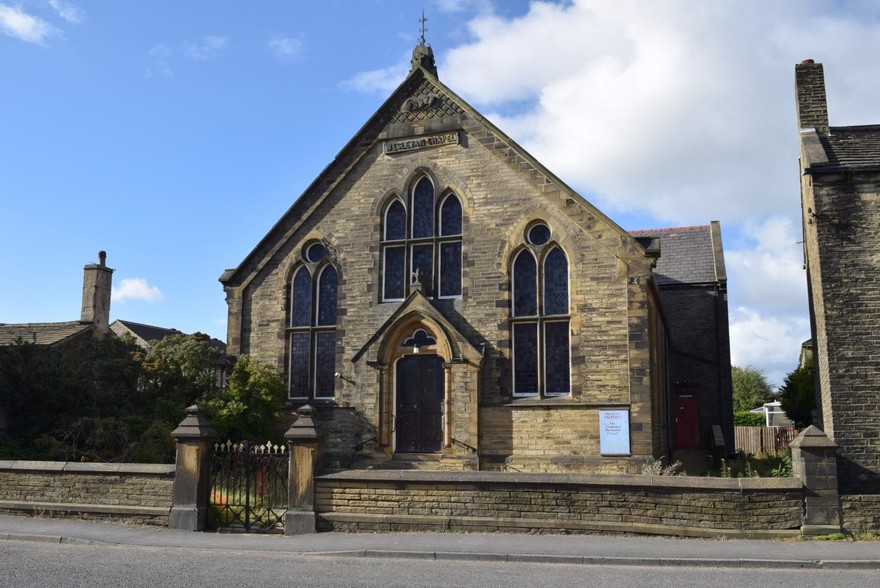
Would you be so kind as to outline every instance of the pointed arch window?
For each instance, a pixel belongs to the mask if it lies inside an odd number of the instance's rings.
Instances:
[[[398,197],[392,198],[386,205],[383,216],[382,239],[382,301],[400,301],[408,295],[414,282],[420,283],[424,294],[429,297],[452,298],[460,297],[462,293],[461,279],[462,259],[462,205],[457,195],[451,192],[445,193],[438,198],[433,184],[427,176],[423,176],[416,181],[406,202]]]
[[[571,394],[570,363],[568,260],[564,252],[558,245],[550,244],[546,246],[525,246],[515,254],[510,265],[511,292],[511,338],[514,396],[557,396]]]
[[[313,263],[308,255],[314,251],[307,250],[307,263],[295,269],[291,282],[291,290],[288,332],[289,340],[289,398],[297,400],[329,400],[334,397],[335,377],[338,273],[333,266],[320,259]],[[326,254],[322,246],[320,257]]]

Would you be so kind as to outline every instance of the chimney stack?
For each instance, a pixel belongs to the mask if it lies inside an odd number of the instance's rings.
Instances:
[[[99,264],[87,264],[84,268],[82,307],[80,321],[93,324],[97,333],[103,336],[110,332],[109,323],[112,277],[113,269],[106,267],[106,252],[99,251]]]
[[[796,86],[795,90],[797,105],[798,125],[799,129],[814,128],[819,134],[828,134],[829,126],[823,67],[821,63],[816,63],[810,58],[796,65]]]

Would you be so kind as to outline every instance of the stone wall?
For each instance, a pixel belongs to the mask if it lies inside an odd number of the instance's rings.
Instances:
[[[880,275],[877,269],[880,234],[880,193],[877,189],[878,175],[866,174],[857,181],[845,175],[804,176],[805,241],[816,337],[815,343],[822,424],[823,429],[839,446],[838,466],[841,491],[847,493],[880,493],[880,439],[876,424],[880,414]],[[808,211],[832,211],[815,217]]]
[[[433,472],[354,471],[320,476],[316,480],[316,502],[319,530],[375,531],[426,530],[545,532],[590,532],[603,531],[684,536],[717,536],[748,537],[797,535],[802,524],[803,490],[797,479],[732,479],[614,475],[513,474],[486,472],[439,473]]]
[[[67,462],[0,461],[0,512],[24,512],[30,514],[89,516],[107,517],[139,523],[166,525],[171,507],[175,466],[146,464],[102,464]]]
[[[852,533],[861,533],[868,532],[880,535],[880,495],[842,495],[840,499],[844,530]]]

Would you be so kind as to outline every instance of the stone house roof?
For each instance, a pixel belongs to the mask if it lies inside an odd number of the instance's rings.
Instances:
[[[654,273],[658,286],[689,285],[708,284],[726,282],[726,273],[723,257],[723,249],[720,237],[720,226],[716,221],[708,225],[629,231],[634,237],[650,237],[660,240],[660,256],[657,261]]]
[[[880,168],[880,125],[865,125],[863,126],[831,127],[828,134],[819,134],[819,139],[825,151],[827,161],[821,161],[811,162],[811,167],[818,171],[825,168],[836,169],[844,168],[856,170]]]
[[[111,324],[110,328],[116,335],[121,337],[127,335],[131,336],[140,347],[148,349],[151,342],[160,340],[167,336],[177,334],[184,334],[180,331],[173,328],[164,328],[130,321],[116,320]]]
[[[30,343],[47,346],[53,346],[67,341],[93,328],[93,324],[77,321],[70,321],[66,322],[38,323],[0,324],[0,346],[11,345],[20,340],[24,343]]]
[[[127,335],[131,336],[139,346],[146,350],[150,348],[151,343],[158,341],[172,335],[186,335],[181,331],[174,328],[166,328],[118,319],[111,324],[110,328],[112,332],[121,337]],[[225,343],[215,338],[211,338],[208,343],[212,347],[225,351]]]

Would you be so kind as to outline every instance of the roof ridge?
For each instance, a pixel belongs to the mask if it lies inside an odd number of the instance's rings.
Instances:
[[[711,224],[704,224],[702,225],[691,225],[675,227],[668,227],[653,229],[647,229],[633,230],[627,231],[631,234],[642,233],[651,233],[671,231],[676,231],[694,229],[706,229],[711,227]]]

